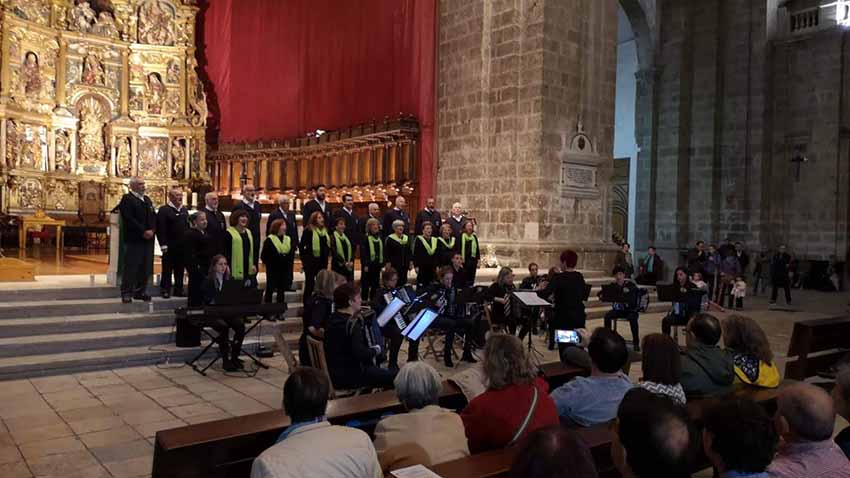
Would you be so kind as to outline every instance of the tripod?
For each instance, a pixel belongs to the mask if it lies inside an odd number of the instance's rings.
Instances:
[[[527,349],[529,358],[538,366],[541,364],[544,354],[537,349],[533,342],[533,328],[535,319],[540,316],[541,307],[551,307],[551,304],[538,298],[535,293],[533,299],[537,299],[532,303],[527,303],[522,296],[515,291],[511,293],[511,299],[517,301],[526,308],[530,309],[531,313],[528,314],[527,321],[525,325],[527,334]],[[521,310],[522,308],[517,308]]]

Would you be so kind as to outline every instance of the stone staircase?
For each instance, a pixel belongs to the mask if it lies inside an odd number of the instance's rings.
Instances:
[[[156,297],[149,303],[121,304],[117,288],[105,286],[70,286],[72,287],[19,290],[0,290],[0,380],[144,365],[185,362],[198,352],[199,348],[179,348],[174,345],[174,308],[186,305],[183,298],[164,299]],[[261,336],[255,332],[245,339],[250,351],[258,341],[270,347],[274,342],[274,330],[279,326],[293,351],[297,351],[297,342],[301,327],[301,293],[287,293],[289,308],[285,320],[276,324],[263,323]],[[601,285],[611,280],[600,273],[587,272],[585,277],[594,287],[587,305],[588,319],[600,319],[611,308],[598,302],[596,295]],[[479,283],[488,284],[495,278],[495,271],[484,270],[479,273]],[[650,313],[665,310],[664,305],[655,303],[653,291]],[[296,288],[300,288],[302,283],[296,279]]]

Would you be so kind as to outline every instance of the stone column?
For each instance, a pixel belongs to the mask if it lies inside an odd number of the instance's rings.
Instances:
[[[635,232],[635,243],[632,250],[639,252],[645,251],[650,245],[654,245],[655,232],[655,193],[657,177],[657,154],[656,145],[658,132],[656,91],[661,74],[661,67],[652,67],[641,70],[636,73],[636,93],[635,126],[636,143],[639,149],[637,157]]]
[[[617,248],[611,245],[606,192],[612,163],[616,63],[617,5],[615,0],[582,1],[578,0],[441,0],[438,85],[438,153],[437,194],[442,210],[448,210],[453,202],[460,201],[477,221],[482,247],[494,245],[501,264],[524,265],[533,259],[545,267],[555,264],[562,249],[572,248],[581,254],[580,268],[607,269]]]
[[[60,108],[67,106],[66,90],[67,72],[67,54],[68,42],[64,38],[59,41],[60,49],[59,47],[58,61],[56,67],[56,98],[57,106]]]

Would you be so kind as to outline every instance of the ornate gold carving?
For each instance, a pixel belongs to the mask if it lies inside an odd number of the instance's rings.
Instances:
[[[162,114],[166,95],[166,90],[159,73],[154,72],[148,75],[145,85],[145,89],[146,111],[151,114]]]
[[[46,129],[43,127],[28,125],[23,125],[23,134],[20,138],[20,154],[18,157],[18,168],[38,170],[44,170],[45,161]]]
[[[80,0],[75,7],[72,8],[69,13],[69,27],[72,31],[85,32],[90,32],[97,18],[95,11],[91,7],[87,0]]]
[[[128,178],[132,175],[131,139],[127,137],[120,137],[116,139],[116,176]]]
[[[46,207],[50,209],[59,210],[72,210],[77,208],[78,200],[76,192],[76,185],[70,182],[50,178],[46,182]]]
[[[22,70],[22,74],[24,86],[24,94],[29,95],[40,96],[42,83],[40,74],[38,57],[36,53],[30,51],[25,54]]]
[[[42,184],[40,180],[33,178],[15,178],[17,183],[17,191],[18,204],[20,208],[33,209],[44,208]]]
[[[185,174],[185,159],[186,150],[183,144],[186,140],[174,139],[171,148],[172,172],[172,178],[177,179],[183,179]]]
[[[174,25],[175,21],[175,13],[170,6],[159,0],[148,0],[142,4],[139,9],[138,22],[138,42],[155,45],[173,45],[175,41]]]
[[[166,77],[166,82],[170,84],[178,84],[180,81],[180,77],[181,69],[178,60],[174,59],[168,62]]]
[[[56,172],[71,172],[71,135],[69,131],[64,129],[55,130],[54,164]]]
[[[49,24],[50,12],[50,4],[44,0],[10,0],[7,7],[20,18],[44,25]]]
[[[87,85],[104,85],[105,81],[104,67],[101,60],[95,52],[87,54],[83,60],[83,64],[81,82]]]
[[[108,109],[102,101],[93,96],[87,96],[80,100],[78,107],[80,118],[78,171],[90,173],[103,173],[105,169],[105,160],[104,125],[109,118]]]
[[[198,64],[193,56],[190,60],[189,77],[187,80],[187,113],[190,117],[191,124],[196,127],[206,127],[208,114],[207,103],[207,97],[202,83],[196,69]]]
[[[98,16],[97,22],[91,27],[91,32],[97,35],[116,39],[120,39],[120,30],[113,15],[107,11],[101,11]]]
[[[168,138],[153,138],[143,137],[139,139],[138,166],[138,174],[145,177],[164,177],[168,175],[167,163],[169,144]]]

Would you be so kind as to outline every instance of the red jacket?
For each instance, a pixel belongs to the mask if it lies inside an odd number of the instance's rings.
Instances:
[[[533,384],[512,385],[500,390],[491,389],[473,399],[461,413],[470,450],[472,454],[507,446],[527,415],[533,399]],[[548,384],[540,377],[533,382],[538,389],[538,400],[535,412],[522,438],[536,429],[559,424],[559,418],[555,404],[548,394],[549,390]]]

